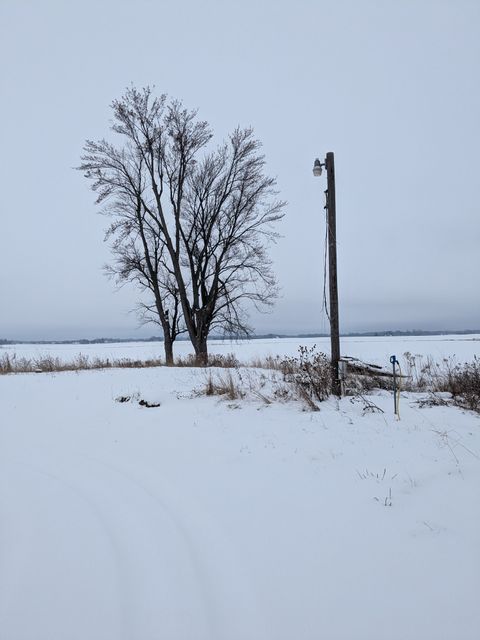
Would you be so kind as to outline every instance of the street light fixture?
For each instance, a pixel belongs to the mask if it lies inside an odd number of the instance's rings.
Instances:
[[[315,159],[313,169],[313,175],[316,177],[320,177],[322,174],[322,166],[323,166],[319,159]]]
[[[330,318],[331,358],[332,391],[336,396],[341,397],[341,382],[339,376],[340,344],[339,333],[338,296],[337,271],[336,236],[336,206],[335,183],[334,156],[333,152],[328,152],[322,164],[318,158],[314,160],[313,175],[319,178],[322,174],[322,168],[325,167],[327,175],[326,206],[327,214],[328,245],[329,285]]]

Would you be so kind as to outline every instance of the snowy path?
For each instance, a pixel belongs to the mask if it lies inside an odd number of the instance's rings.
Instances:
[[[476,602],[480,588],[480,459],[480,417],[447,408],[419,409],[410,398],[402,398],[402,422],[393,421],[389,394],[374,398],[386,413],[362,416],[361,406],[346,399],[338,406],[327,402],[318,414],[303,413],[295,406],[227,403],[211,398],[190,398],[188,393],[198,382],[199,371],[156,369],[0,377],[0,635],[8,640],[148,640],[152,639],[273,640],[329,638],[339,640],[475,640],[479,635],[480,613]],[[135,403],[118,404],[114,397],[138,392],[162,403],[158,409],[142,409]]]

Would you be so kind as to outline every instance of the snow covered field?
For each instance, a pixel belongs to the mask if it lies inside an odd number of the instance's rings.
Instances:
[[[433,357],[437,359],[454,356],[461,362],[471,361],[474,355],[480,356],[480,335],[423,336],[413,337],[351,337],[341,338],[341,353],[380,364],[388,364],[390,355],[394,354],[400,357],[406,352]],[[3,353],[16,354],[20,357],[34,358],[49,355],[69,361],[79,354],[86,355],[90,357],[143,359],[163,357],[163,344],[159,342],[133,342],[123,343],[81,345],[76,344],[62,345],[51,344],[47,345],[23,344],[0,347],[0,357]],[[241,362],[249,362],[252,358],[270,355],[288,356],[297,355],[299,345],[316,346],[322,351],[328,354],[330,350],[330,338],[279,338],[277,339],[261,339],[245,341],[210,341],[209,348],[211,353],[227,354],[234,353]],[[175,356],[185,356],[193,352],[189,341],[176,341],[175,346]]]
[[[383,392],[371,398],[385,413],[364,413],[361,402],[329,400],[317,413],[302,412],[300,405],[257,400],[227,401],[191,394],[205,382],[202,370],[154,368],[50,374],[19,374],[0,377],[0,637],[10,640],[319,640],[476,640],[480,634],[480,416],[449,407],[419,408],[414,395],[402,394],[400,422],[393,418],[391,394]],[[469,360],[480,351],[480,342],[469,336],[459,339],[347,339],[349,354],[374,361],[407,351]],[[63,357],[81,352],[140,358],[158,354],[159,344],[40,347]],[[299,341],[241,342],[237,349],[213,342],[212,351],[235,352],[241,360],[269,353],[295,353]],[[136,402],[116,403],[118,396],[133,395],[162,403],[158,408],[143,408]],[[16,353],[32,354],[32,346],[15,347]]]

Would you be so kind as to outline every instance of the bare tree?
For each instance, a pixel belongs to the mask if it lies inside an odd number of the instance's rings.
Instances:
[[[114,261],[104,269],[120,285],[132,281],[142,290],[150,293],[149,302],[139,302],[139,314],[142,321],[153,321],[159,324],[163,329],[166,364],[173,365],[173,342],[181,330],[179,297],[175,282],[165,260],[166,249],[163,237],[145,207],[144,200],[147,191],[143,158],[131,144],[119,150],[103,139],[99,142],[87,141],[80,169],[84,171],[86,177],[94,180],[92,188],[98,193],[97,204],[106,201],[101,213],[114,218],[106,233],[106,239],[111,239]]]
[[[244,303],[249,300],[259,309],[271,305],[278,292],[266,250],[267,243],[277,236],[272,225],[282,218],[284,203],[276,199],[275,180],[264,174],[265,159],[259,153],[260,143],[254,139],[252,129],[236,129],[225,144],[211,151],[209,143],[213,134],[206,122],[198,120],[195,111],[187,111],[179,101],[167,102],[166,96],[153,97],[149,88],[141,90],[130,88],[121,99],[113,102],[114,121],[111,129],[121,138],[123,145],[118,148],[104,140],[97,142],[87,141],[80,168],[93,182],[92,188],[98,193],[97,203],[108,202],[102,211],[114,218],[107,235],[114,238],[112,248],[116,259],[109,271],[121,282],[133,281],[152,294],[154,302],[142,305],[144,319],[158,318],[171,349],[176,336],[184,328],[188,333],[200,364],[207,363],[207,339],[211,329],[218,328],[229,334],[249,334]]]
[[[244,309],[244,301],[250,301],[258,310],[271,305],[277,295],[276,283],[266,249],[269,240],[275,239],[274,223],[281,219],[284,203],[275,199],[275,180],[263,174],[264,158],[258,152],[260,144],[254,137],[251,129],[236,129],[228,142],[207,155],[189,174],[180,223],[185,249],[183,264],[188,276],[191,303],[185,312],[185,321],[199,360],[207,358],[207,337],[212,328],[220,328],[229,334],[246,335],[250,332]]]

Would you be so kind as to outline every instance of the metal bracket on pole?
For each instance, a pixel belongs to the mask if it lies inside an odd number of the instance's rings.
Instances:
[[[394,414],[398,416],[397,395],[396,372],[396,365],[400,363],[398,361],[395,354],[390,357],[390,363],[392,364],[393,374],[393,383],[394,405]]]

